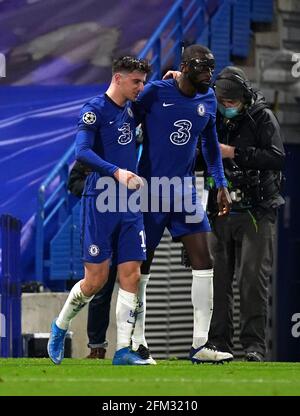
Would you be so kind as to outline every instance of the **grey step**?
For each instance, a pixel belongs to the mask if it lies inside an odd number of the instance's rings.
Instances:
[[[292,92],[278,91],[278,95],[276,99],[279,105],[288,104],[295,105],[295,107],[298,106],[298,105],[295,98],[295,93]],[[262,86],[260,88],[265,97],[267,102],[269,103],[273,103],[275,99],[276,86],[271,87],[273,88]]]
[[[282,47],[286,49],[288,49],[292,51],[296,52],[300,50],[300,41],[298,40],[294,40],[288,39],[290,40],[283,40],[282,43]]]
[[[252,83],[256,81],[256,68],[253,66],[244,66],[238,65],[238,67],[244,71],[247,77],[251,82]]]
[[[300,4],[299,0],[277,0],[277,5],[278,11],[285,12],[296,13],[300,13]]]
[[[283,109],[278,109],[280,110],[276,113],[278,120],[280,124],[284,124],[291,127],[293,126],[296,127],[300,125],[300,111],[298,108],[290,107],[290,105],[286,105]]]
[[[280,47],[280,36],[279,32],[257,32],[259,33],[255,33],[255,43],[256,47],[266,47],[274,49],[279,49]]]
[[[300,125],[293,128],[289,126],[281,124],[281,128],[285,142],[286,143],[300,143]]]
[[[279,97],[279,102],[283,103],[285,99],[288,104],[293,104],[298,103],[300,109],[300,78],[295,78],[296,82],[288,84],[288,83],[274,81],[266,82],[262,82],[258,85],[258,89],[262,90],[263,94],[266,90],[267,101],[271,98],[271,102],[274,102],[272,95],[268,90],[279,91],[281,95]]]
[[[281,33],[283,41],[284,40],[288,40],[298,42],[300,42],[300,22],[299,20],[298,27],[283,27]]]
[[[278,70],[288,72],[286,73],[291,74],[292,69],[296,61],[292,60],[294,54],[290,54],[290,55],[286,60],[282,60],[270,62],[266,62],[266,60],[260,67],[262,71],[264,71],[270,69],[273,71],[277,71]]]
[[[281,49],[275,52],[269,49],[263,48],[257,48],[256,53],[256,66],[258,73],[258,77],[265,69],[284,69],[290,71],[295,62],[293,61],[294,53],[293,51],[286,49]]]
[[[278,68],[268,68],[263,71],[260,82],[272,83],[285,84],[295,84],[296,81],[292,74],[291,69],[289,70]],[[292,65],[291,63],[291,67],[292,69]]]
[[[280,16],[281,26],[284,27],[299,27],[300,17],[300,13],[281,13]]]

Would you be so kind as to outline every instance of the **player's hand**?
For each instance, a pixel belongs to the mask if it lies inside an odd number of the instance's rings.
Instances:
[[[232,159],[234,158],[234,154],[235,148],[236,147],[228,145],[224,144],[219,144],[222,157],[223,158],[228,158]]]
[[[118,169],[115,173],[114,171],[114,176],[120,183],[124,185],[129,189],[136,189],[136,190],[144,186],[142,179],[139,176],[132,172],[127,170],[122,169]]]
[[[218,216],[222,216],[228,214],[230,210],[232,202],[227,188],[226,187],[222,187],[218,189],[217,200],[219,211]]]
[[[174,79],[177,81],[178,81],[181,75],[181,73],[182,72],[178,71],[169,70],[163,77],[162,79],[164,80],[173,78]]]

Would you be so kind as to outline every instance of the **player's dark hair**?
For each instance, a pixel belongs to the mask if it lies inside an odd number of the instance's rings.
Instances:
[[[192,45],[184,49],[182,56],[182,62],[187,62],[196,57],[202,57],[203,55],[212,54],[211,50],[205,46],[198,44],[194,44],[196,45]]]
[[[138,71],[147,74],[151,71],[151,67],[148,61],[143,59],[139,59],[131,56],[124,56],[116,59],[114,59],[112,66],[112,73],[114,74],[118,72],[126,72],[130,73],[134,71]]]

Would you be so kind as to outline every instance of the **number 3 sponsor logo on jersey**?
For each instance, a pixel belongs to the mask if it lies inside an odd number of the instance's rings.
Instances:
[[[192,127],[192,123],[188,120],[176,120],[178,121],[174,122],[174,126],[177,127],[177,131],[173,132],[170,136],[170,141],[175,145],[185,145],[189,140],[191,136],[190,131]]]
[[[118,137],[118,143],[122,145],[124,145],[129,144],[132,140],[133,136],[133,132],[132,132],[130,127],[130,123],[125,123],[122,125],[123,126],[117,129],[123,133]]]

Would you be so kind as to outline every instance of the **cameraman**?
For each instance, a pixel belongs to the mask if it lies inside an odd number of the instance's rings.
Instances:
[[[232,210],[229,216],[218,216],[216,194],[211,188],[208,205],[212,228],[211,248],[214,259],[214,309],[210,328],[209,339],[219,350],[232,352],[233,344],[233,294],[232,285],[234,273],[236,275],[240,296],[240,341],[245,351],[247,361],[264,361],[266,349],[266,331],[268,296],[268,284],[272,269],[277,210],[284,202],[280,192],[281,173],[285,156],[280,130],[276,117],[268,107],[261,93],[253,90],[243,71],[235,67],[226,67],[218,76],[215,83],[219,110],[217,127],[225,174],[227,178],[232,201]],[[208,177],[209,187],[213,188],[213,184]]]

